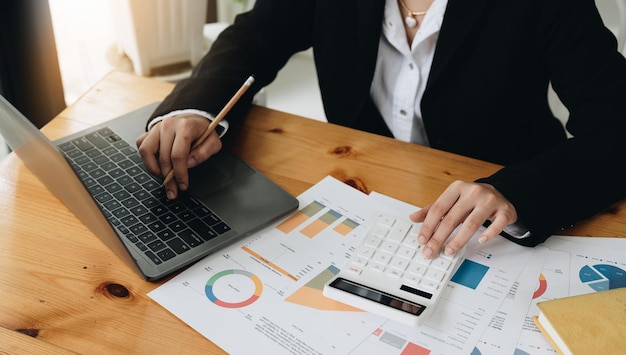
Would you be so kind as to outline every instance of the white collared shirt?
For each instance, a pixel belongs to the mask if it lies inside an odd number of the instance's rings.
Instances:
[[[386,0],[384,20],[380,41],[376,67],[370,92],[374,102],[389,128],[396,139],[423,145],[429,145],[423,124],[420,106],[421,99],[424,93],[434,54],[439,32],[448,0],[434,0],[423,19],[410,48],[408,43],[403,21],[405,14],[401,13],[397,0]]]

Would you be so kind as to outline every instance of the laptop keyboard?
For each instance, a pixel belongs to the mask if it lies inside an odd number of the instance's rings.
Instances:
[[[168,200],[162,187],[162,180],[147,172],[136,149],[123,140],[109,128],[104,128],[87,135],[59,145],[62,151],[107,218],[119,231],[154,263],[158,265],[190,250],[224,233],[228,232],[231,228],[198,199],[186,192],[181,192],[176,200]]]

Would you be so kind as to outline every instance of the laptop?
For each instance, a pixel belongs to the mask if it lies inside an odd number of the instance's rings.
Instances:
[[[0,95],[0,133],[22,161],[45,185],[63,203],[100,239],[117,255],[149,281],[157,281],[191,264],[207,255],[280,219],[298,209],[298,200],[252,167],[225,149],[199,166],[190,170],[190,188],[175,200],[167,201],[161,179],[150,174],[145,170],[134,142],[143,131],[147,120],[159,103],[155,103],[88,129],[52,142],[45,137],[34,125],[4,98]]]

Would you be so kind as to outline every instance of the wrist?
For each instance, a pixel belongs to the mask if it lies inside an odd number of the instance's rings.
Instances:
[[[214,116],[204,111],[199,110],[195,109],[184,109],[182,110],[176,110],[164,115],[153,118],[147,125],[147,131],[148,131],[157,124],[162,121],[171,117],[182,115],[197,115],[203,117],[212,122],[214,120]],[[220,138],[226,133],[229,127],[228,121],[224,120],[220,121],[216,130]]]

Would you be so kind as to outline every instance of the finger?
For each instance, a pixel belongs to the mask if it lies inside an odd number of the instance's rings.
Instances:
[[[479,243],[485,243],[493,239],[499,235],[510,222],[506,216],[502,214],[497,214],[492,222],[480,235],[478,239]]]
[[[188,186],[188,164],[187,164],[193,140],[192,136],[181,134],[177,134],[174,138],[170,155],[171,162],[174,173],[174,178],[180,190],[186,190]]]
[[[175,179],[171,179],[169,182],[165,183],[165,180],[163,186],[163,187],[165,191],[167,200],[173,200],[177,198],[179,190],[177,181]]]
[[[147,137],[149,132],[145,132],[139,136],[136,140],[135,142],[137,147],[140,147],[145,138]]]
[[[458,230],[445,246],[444,254],[452,256],[465,245],[476,233],[483,225],[485,220],[487,220],[488,216],[485,212],[479,209],[474,209],[469,215],[460,222],[461,224]]]
[[[410,220],[415,223],[422,223],[427,215],[429,210],[432,205],[427,205],[427,206],[410,214],[409,217]]]
[[[174,200],[178,195],[178,183],[175,179],[171,179],[169,182],[163,185],[168,200]],[[167,172],[171,171],[170,159],[161,159],[160,157],[159,161],[160,165],[159,165],[161,173],[162,178],[166,176]],[[161,153],[167,158],[169,157],[169,155],[165,155],[167,150],[162,149]]]
[[[158,132],[150,133],[145,133],[137,139],[136,143],[138,148],[139,153],[146,168],[150,173],[157,176],[161,174],[160,166],[158,160],[158,153],[160,144]]]
[[[514,221],[513,216],[510,209],[506,208],[498,208],[494,211],[487,209],[476,207],[462,222],[461,227],[458,232],[448,243],[444,251],[446,255],[453,255],[465,245],[481,228],[487,220],[492,220],[488,228],[482,231],[478,237],[479,243],[484,243],[496,237],[506,226]],[[487,208],[490,208],[491,204],[487,204]]]
[[[459,193],[453,190],[452,185],[443,192],[440,196],[428,209],[425,213],[427,214],[423,218],[423,222],[418,235],[418,241],[421,245],[425,245],[431,239],[438,229],[445,216],[449,213],[451,209],[459,199]],[[422,215],[418,213],[418,217]]]
[[[163,165],[167,170],[168,160],[163,158],[168,157],[168,143],[161,144],[161,133],[159,129],[153,127],[153,130],[142,135],[137,139],[136,143],[145,166],[148,171],[154,175],[163,176]],[[177,195],[178,190],[175,182],[164,185],[167,199],[175,199]]]
[[[442,217],[436,229],[431,237],[424,246],[422,253],[425,257],[430,258],[436,256],[440,251],[442,247],[446,244],[450,237],[458,227],[466,218],[469,212],[469,208],[460,204],[455,204],[446,215]]]
[[[172,169],[171,154],[173,142],[175,138],[175,132],[171,130],[160,130],[159,139],[158,154],[159,174],[164,178]]]

